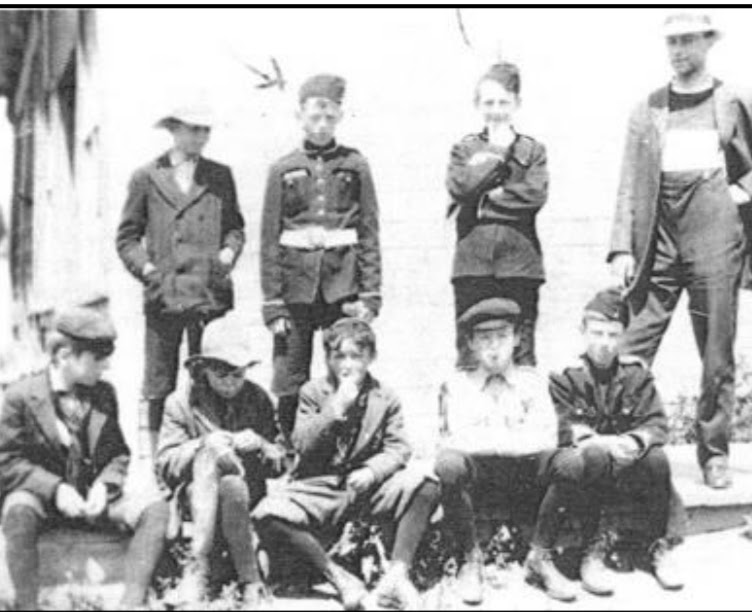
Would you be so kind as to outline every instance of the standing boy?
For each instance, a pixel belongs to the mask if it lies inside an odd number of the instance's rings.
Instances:
[[[146,323],[144,396],[148,403],[148,416],[153,455],[155,449],[166,397],[175,389],[182,336],[187,333],[189,353],[195,354],[200,351],[203,328],[207,322],[223,315],[233,307],[233,287],[230,274],[244,246],[244,221],[239,209],[234,181],[230,168],[201,156],[210,136],[212,120],[207,108],[183,108],[160,121],[157,126],[166,128],[173,137],[173,147],[159,158],[136,171],[131,180],[117,235],[117,250],[128,271],[143,283]]]
[[[300,88],[298,116],[304,135],[303,145],[274,164],[269,173],[263,211],[261,246],[261,274],[264,299],[263,319],[274,336],[274,377],[272,390],[278,397],[279,421],[284,434],[289,436],[293,429],[299,388],[309,379],[314,331],[326,328],[345,315],[356,316],[370,322],[377,315],[381,305],[381,266],[378,209],[372,176],[366,158],[355,149],[341,145],[335,139],[335,131],[343,116],[342,105],[346,82],[339,76],[321,74],[308,79]]]

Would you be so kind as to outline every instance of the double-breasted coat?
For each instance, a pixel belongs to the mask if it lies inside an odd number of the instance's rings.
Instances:
[[[181,191],[175,179],[169,155],[165,155],[137,170],[132,177],[117,234],[117,250],[127,269],[145,284],[144,296],[146,312],[167,315],[195,314],[205,319],[217,318],[233,307],[233,286],[226,267],[219,261],[218,254],[225,247],[231,248],[237,261],[244,244],[244,221],[239,208],[234,180],[229,167],[204,158],[199,158],[196,165],[193,184],[187,194]],[[145,279],[142,271],[148,261],[156,267],[156,273]]]

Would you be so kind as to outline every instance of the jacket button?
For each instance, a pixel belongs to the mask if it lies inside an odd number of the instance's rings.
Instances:
[[[323,204],[325,201],[325,196],[321,195],[318,195],[316,199],[317,202]]]
[[[322,187],[326,184],[326,180],[323,178],[319,178],[316,182],[317,186]]]

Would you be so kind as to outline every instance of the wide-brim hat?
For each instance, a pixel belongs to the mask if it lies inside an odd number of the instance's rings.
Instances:
[[[676,36],[699,33],[711,33],[718,37],[721,33],[715,25],[711,16],[707,14],[686,12],[684,13],[678,13],[668,16],[665,21],[663,27],[663,33],[665,37]]]
[[[216,117],[212,109],[207,105],[187,105],[174,109],[155,123],[155,128],[169,128],[177,123],[180,123],[193,126],[211,127],[215,126],[217,122]]]
[[[187,358],[184,365],[188,368],[201,364],[209,364],[213,362],[221,362],[239,369],[252,367],[261,362],[253,358],[249,344],[242,342],[242,338],[238,337],[237,331],[228,326],[220,325],[215,323],[206,327],[202,343],[202,348],[200,353]]]

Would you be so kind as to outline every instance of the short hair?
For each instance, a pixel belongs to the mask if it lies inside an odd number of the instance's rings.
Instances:
[[[376,354],[376,337],[370,325],[361,319],[353,318],[344,318],[336,322],[325,331],[323,339],[323,344],[327,357],[334,351],[339,350],[342,344],[346,340],[351,340],[360,350],[368,350],[372,356]]]
[[[115,349],[115,343],[111,340],[86,340],[73,338],[56,330],[52,330],[47,337],[46,346],[48,352],[53,359],[62,348],[69,348],[74,355],[78,356],[86,352],[92,352],[97,359],[103,359],[113,354]]]
[[[500,62],[493,65],[481,76],[477,82],[475,90],[475,101],[478,102],[480,91],[480,87],[483,82],[490,81],[496,82],[509,92],[519,96],[521,89],[521,78],[519,68],[514,64],[510,62]]]

